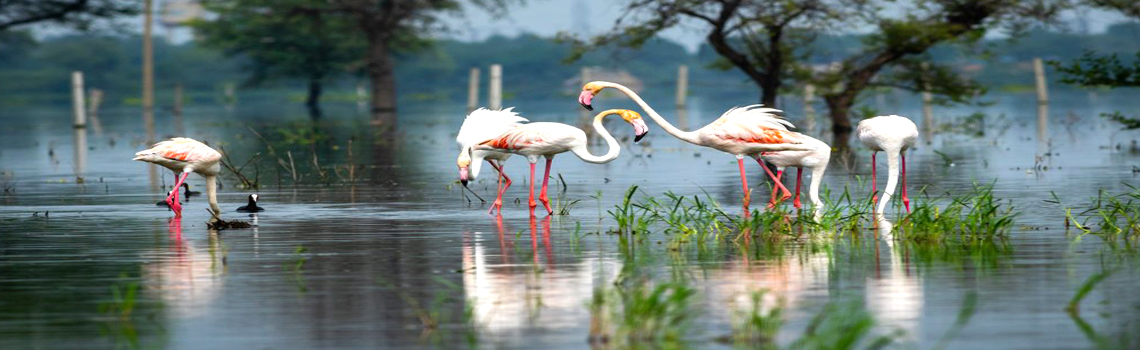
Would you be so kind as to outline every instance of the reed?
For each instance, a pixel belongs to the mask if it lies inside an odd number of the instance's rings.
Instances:
[[[1098,195],[1091,200],[1089,208],[1074,213],[1075,208],[1066,208],[1066,224],[1070,223],[1082,233],[1075,239],[1079,241],[1085,235],[1093,235],[1099,237],[1107,244],[1113,247],[1117,247],[1121,244],[1129,250],[1133,250],[1140,235],[1140,189],[1127,184],[1130,191],[1115,195],[1110,195],[1105,190],[1098,191]]]
[[[938,199],[921,201],[916,204],[912,213],[905,216],[895,228],[899,232],[898,239],[920,242],[937,242],[944,243],[954,241],[962,243],[973,243],[1007,238],[1014,225],[1014,219],[1018,214],[1008,202],[993,197],[993,184],[983,185],[975,183],[971,192],[963,195]],[[949,201],[944,208],[937,203]]]

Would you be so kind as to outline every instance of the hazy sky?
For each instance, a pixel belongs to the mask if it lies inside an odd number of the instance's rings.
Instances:
[[[447,20],[457,32],[448,35],[458,39],[469,40],[478,40],[497,34],[512,36],[522,33],[532,33],[544,36],[550,36],[562,31],[571,32],[579,32],[586,31],[591,34],[597,34],[612,28],[614,22],[622,13],[626,0],[530,0],[526,4],[513,7],[505,17],[495,18],[482,11],[467,11],[464,18],[452,18]],[[1125,20],[1122,15],[1103,11],[1083,10],[1081,11],[1067,11],[1062,17],[1062,21],[1067,30],[1075,31],[1102,32],[1108,25]],[[705,33],[700,32],[699,23],[689,22],[663,33],[664,37],[676,41],[693,50],[704,40]]]

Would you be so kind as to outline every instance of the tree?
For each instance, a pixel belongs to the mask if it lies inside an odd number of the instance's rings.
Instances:
[[[722,67],[736,67],[760,88],[762,104],[776,106],[777,97],[788,76],[797,68],[798,56],[806,53],[795,49],[804,47],[813,37],[813,31],[828,22],[838,20],[841,16],[835,9],[841,8],[822,0],[717,0],[713,1],[691,0],[635,0],[628,3],[623,14],[611,32],[584,41],[571,34],[560,34],[560,39],[576,42],[579,55],[570,57],[575,60],[586,50],[613,44],[624,46],[639,47],[663,30],[677,26],[684,20],[698,22],[707,33],[706,41],[724,60]],[[640,15],[649,19],[630,24],[626,24]]]
[[[138,5],[136,1],[114,0],[0,0],[0,32],[9,30],[14,27],[43,22],[53,22],[73,26],[80,29],[85,29],[96,20],[112,18],[117,16],[134,14],[138,12]]]
[[[864,38],[863,50],[838,62],[834,69],[817,74],[811,80],[824,88],[823,98],[828,107],[837,144],[845,144],[852,128],[850,114],[859,94],[868,88],[878,86],[889,86],[918,91],[925,89],[957,101],[963,101],[983,90],[971,81],[955,79],[955,74],[949,68],[922,64],[926,59],[922,55],[938,45],[957,42],[971,45],[982,39],[989,29],[1004,27],[1016,33],[1025,28],[1031,19],[1049,18],[1059,10],[1064,3],[1045,0],[925,0],[915,2],[916,11],[907,11],[899,18],[885,18],[869,16],[878,30]],[[896,75],[880,77],[879,74],[889,68],[897,68]]]
[[[440,15],[446,13],[457,13],[464,8],[459,0],[328,0],[328,6],[314,10],[336,12],[350,17],[356,26],[356,30],[364,35],[367,46],[364,62],[371,85],[371,98],[374,123],[385,124],[393,122],[396,105],[396,96],[395,65],[392,57],[397,49],[422,46],[429,35],[443,29],[438,20]],[[520,0],[470,0],[470,4],[492,11],[504,11],[507,4]]]
[[[1129,87],[1140,87],[1140,50],[1130,64],[1123,63],[1116,54],[1104,55],[1099,55],[1093,52],[1087,52],[1080,58],[1068,63],[1052,61],[1049,63],[1063,74],[1062,82],[1088,87],[1095,87],[1100,86],[1112,88]],[[1134,18],[1140,19],[1140,3],[1132,0],[1089,0],[1090,4],[1096,7],[1117,11]],[[1102,116],[1122,124],[1125,130],[1140,129],[1140,118],[1128,117],[1117,111],[1112,113],[1103,113]]]
[[[355,25],[343,16],[327,11],[328,2],[324,0],[218,0],[204,3],[204,8],[217,15],[207,20],[198,20],[191,24],[205,45],[221,49],[231,56],[242,56],[249,59],[249,84],[256,84],[278,78],[302,78],[308,81],[308,95],[306,102],[312,116],[320,116],[319,101],[322,91],[322,84],[359,66],[360,54],[364,49],[363,38],[355,33]]]

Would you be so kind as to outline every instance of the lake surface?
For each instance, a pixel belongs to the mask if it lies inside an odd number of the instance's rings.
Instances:
[[[783,347],[801,338],[814,317],[846,304],[875,320],[870,336],[891,336],[891,348],[935,348],[953,326],[967,300],[976,296],[975,312],[945,346],[957,349],[1067,349],[1140,347],[1140,268],[1135,249],[1109,247],[1099,238],[1066,231],[1065,207],[1084,208],[1100,189],[1119,194],[1138,184],[1136,132],[1124,132],[1097,114],[1117,110],[1136,114],[1135,92],[1097,94],[1055,92],[1043,125],[1032,94],[997,94],[983,107],[935,107],[935,120],[943,126],[908,155],[908,180],[915,203],[946,193],[967,193],[975,183],[994,183],[994,195],[1017,209],[1016,226],[996,252],[916,246],[877,237],[870,228],[854,236],[810,232],[796,240],[743,243],[723,238],[714,244],[671,247],[669,235],[658,231],[627,242],[608,214],[632,185],[639,186],[638,198],[673,193],[711,197],[728,211],[739,215],[741,192],[735,157],[679,142],[651,123],[651,134],[634,145],[628,125],[607,123],[624,147],[620,159],[605,165],[586,164],[569,154],[556,157],[552,171],[566,181],[564,193],[556,175],[550,197],[577,202],[566,215],[530,217],[526,207],[529,168],[523,157],[512,158],[505,168],[515,182],[507,194],[502,219],[487,214],[488,207],[457,185],[455,136],[465,108],[453,103],[404,101],[396,132],[382,132],[353,104],[330,104],[322,118],[313,122],[300,106],[262,99],[242,100],[237,106],[191,105],[180,118],[163,109],[156,114],[156,137],[183,135],[221,146],[238,166],[260,153],[243,174],[259,174],[262,214],[234,213],[252,191],[227,172],[219,197],[225,218],[252,221],[254,229],[210,231],[204,197],[191,197],[180,221],[157,203],[173,181],[170,172],[129,159],[146,145],[147,136],[137,107],[106,108],[87,129],[72,130],[68,105],[0,109],[0,251],[0,348],[157,348],[190,349],[424,348],[578,349],[588,347],[591,325],[606,319],[605,312],[591,312],[591,300],[635,279],[651,286],[677,282],[691,288],[680,345],[695,348],[733,348],[725,341],[755,292],[763,290],[766,310],[782,305],[784,324],[775,340]],[[686,111],[675,111],[668,96],[648,98],[683,129],[695,129],[755,97],[694,97]],[[823,183],[834,192],[868,195],[869,152],[857,146],[848,158],[835,153]],[[518,104],[517,112],[533,120],[585,124],[572,95]],[[918,98],[899,94],[868,98],[868,105],[885,113],[906,115],[924,128]],[[787,99],[788,118],[809,134],[830,142],[830,134],[808,120],[799,100]],[[1079,317],[1063,309],[1089,276],[1111,272],[1082,302]],[[747,162],[754,206],[762,208],[767,188],[759,166]],[[495,172],[486,167],[470,188],[489,202],[495,197]],[[622,98],[598,98],[599,108],[635,107]],[[300,184],[275,159],[293,157]],[[195,190],[204,191],[202,178],[193,174],[188,181]],[[973,112],[985,114],[982,123],[965,123]],[[880,157],[880,185],[885,181],[885,157]],[[605,144],[594,140],[593,152],[604,153]],[[274,145],[274,155],[251,129]],[[622,346],[615,341],[597,348]]]

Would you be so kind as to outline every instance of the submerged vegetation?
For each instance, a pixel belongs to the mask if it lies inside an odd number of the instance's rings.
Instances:
[[[921,242],[939,242],[943,243],[954,242],[968,245],[1006,239],[1014,224],[1014,219],[1018,214],[1009,203],[994,197],[992,184],[984,185],[975,183],[971,192],[961,195],[946,198],[920,201],[916,204],[913,212],[903,218],[896,227],[902,240]],[[949,201],[945,207],[939,207],[938,202]]]
[[[1137,239],[1140,238],[1140,189],[1126,184],[1130,191],[1112,196],[1105,191],[1099,191],[1097,196],[1091,200],[1089,208],[1079,211],[1074,208],[1066,207],[1066,225],[1070,223],[1081,232],[1077,240],[1089,234],[1099,237],[1111,246],[1116,247],[1122,243],[1126,249],[1135,249]],[[1061,202],[1058,198],[1056,202]]]

